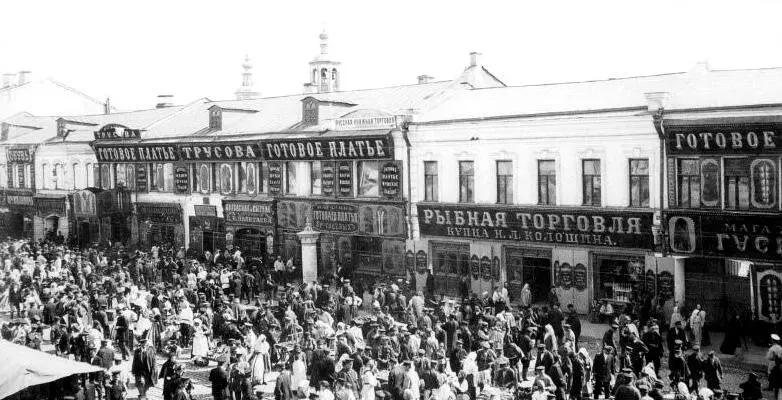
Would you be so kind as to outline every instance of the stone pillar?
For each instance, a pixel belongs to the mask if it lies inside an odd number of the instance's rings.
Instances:
[[[308,217],[304,230],[298,233],[301,243],[302,277],[304,283],[316,281],[318,276],[317,269],[317,242],[320,232],[313,230],[309,219]]]
[[[680,306],[684,304],[686,296],[685,269],[685,263],[686,257],[673,257],[674,263],[674,299],[676,303]]]

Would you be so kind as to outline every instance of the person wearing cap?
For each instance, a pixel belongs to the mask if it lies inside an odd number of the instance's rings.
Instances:
[[[477,353],[477,363],[479,371],[483,371],[489,369],[492,364],[497,358],[496,354],[490,345],[488,341],[482,341],[481,344],[481,349]]]
[[[776,334],[772,334],[770,337],[771,339],[771,344],[766,354],[767,364],[767,371],[770,375],[771,370],[775,365],[775,360],[781,358],[782,358],[782,346],[780,343],[780,336]]]
[[[713,391],[720,388],[723,377],[722,367],[719,359],[713,350],[710,350],[707,357],[702,363],[702,371],[708,388]]]
[[[689,370],[687,362],[683,354],[683,351],[680,345],[675,345],[674,349],[669,356],[668,365],[670,372],[670,378],[673,380],[674,375],[686,383],[689,379]]]
[[[701,379],[703,378],[703,361],[700,349],[700,345],[696,343],[692,346],[692,350],[690,354],[686,356],[686,361],[689,372],[689,380],[685,380],[691,390],[698,387]]]
[[[350,384],[351,389],[355,398],[358,399],[359,395],[358,389],[359,389],[358,381],[359,382],[357,373],[353,368],[353,364],[354,360],[348,357],[343,360],[342,365],[342,369],[338,371],[336,375],[337,379],[342,379],[346,384]]]
[[[163,400],[172,400],[176,392],[179,377],[176,372],[178,365],[175,358],[177,352],[175,344],[172,342],[168,344],[167,351],[167,359],[161,367],[158,378],[163,381]]]
[[[619,326],[617,322],[612,322],[609,327],[604,334],[602,340],[602,346],[605,347],[609,346],[615,350],[619,344],[618,335],[618,330]]]
[[[747,381],[743,382],[738,386],[743,390],[742,394],[743,400],[758,400],[764,397],[763,395],[760,382],[758,381],[758,377],[756,373],[750,371]]]
[[[633,385],[632,372],[633,371],[629,371],[629,375],[626,375],[626,377],[621,379],[617,378],[616,386],[614,394],[614,398],[617,400],[641,400],[641,394],[637,388]]]
[[[502,388],[509,389],[515,389],[518,379],[516,371],[511,368],[509,359],[505,357],[501,357],[496,361],[499,367],[495,373],[494,378],[495,385]]]
[[[113,347],[109,345],[111,340],[105,339],[101,341],[101,346],[96,355],[101,359],[100,366],[107,370],[113,365],[114,357],[114,352]]]
[[[537,346],[537,351],[535,363],[536,367],[539,366],[543,366],[548,374],[551,365],[554,363],[553,357],[553,353],[546,348],[545,344],[539,342]]]
[[[681,341],[683,349],[687,347],[687,336],[686,332],[682,326],[682,320],[675,322],[672,328],[668,331],[667,336],[669,354],[673,354],[675,349],[675,345],[677,340]]]
[[[533,387],[538,387],[547,392],[552,393],[556,390],[556,387],[550,376],[547,375],[545,371],[545,367],[541,366],[536,366],[535,371],[535,376],[533,380]]]
[[[131,368],[131,372],[135,379],[136,386],[139,391],[139,399],[146,399],[146,394],[149,387],[156,385],[157,379],[155,353],[153,348],[147,345],[147,340],[144,338],[140,338],[138,347],[134,352],[133,360]]]
[[[106,400],[124,400],[127,392],[127,388],[126,383],[121,380],[121,371],[117,369],[111,372],[111,378],[110,382],[106,386]]]
[[[662,337],[659,331],[659,325],[656,323],[652,323],[647,331],[642,336],[642,340],[648,350],[646,357],[647,362],[651,362],[654,366],[655,373],[658,375],[664,351]]]
[[[617,368],[615,359],[613,355],[613,348],[610,346],[604,346],[602,352],[594,356],[592,372],[595,380],[594,387],[594,398],[597,400],[602,392],[607,398],[610,394],[610,384]]]

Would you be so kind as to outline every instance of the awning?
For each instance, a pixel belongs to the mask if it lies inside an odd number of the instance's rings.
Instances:
[[[0,398],[5,398],[26,388],[32,386],[52,382],[61,378],[77,374],[103,371],[101,367],[58,357],[50,354],[6,341],[0,339],[0,352],[5,360],[0,365]]]

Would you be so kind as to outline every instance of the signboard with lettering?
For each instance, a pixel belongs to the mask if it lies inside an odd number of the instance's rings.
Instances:
[[[6,193],[6,202],[9,207],[28,208],[34,207],[33,194],[31,190],[8,190]]]
[[[353,138],[313,138],[265,141],[260,143],[263,159],[270,160],[290,161],[295,160],[346,160],[369,159],[393,159],[393,144],[390,134],[380,136],[365,136]]]
[[[128,139],[140,139],[141,135],[141,130],[137,129],[131,129],[119,124],[109,124],[102,127],[97,131],[94,132],[94,136],[95,140],[105,140]]]
[[[669,158],[666,160],[667,164],[667,179],[668,189],[667,193],[668,199],[668,203],[669,207],[673,208],[677,207],[677,186],[676,163],[676,158]]]
[[[559,286],[566,290],[570,289],[573,284],[573,269],[571,265],[567,262],[563,262],[560,266],[557,281]]]
[[[323,162],[321,170],[322,171],[321,182],[321,192],[323,196],[333,197],[335,194],[335,184],[336,180],[335,163],[333,162]]]
[[[185,161],[241,161],[256,160],[260,159],[261,153],[261,149],[259,143],[210,143],[206,144],[197,143],[193,144],[185,144],[179,145],[179,150],[180,158]]]
[[[212,205],[194,205],[194,212],[195,216],[208,217],[217,217],[217,211],[216,206]]]
[[[38,216],[45,217],[52,215],[65,216],[65,198],[63,197],[52,198],[48,197],[35,197],[34,201],[36,213]]]
[[[164,223],[173,224],[182,223],[182,211],[180,205],[175,203],[136,203],[136,210],[140,220],[145,220],[158,223]]]
[[[656,281],[657,281],[655,272],[653,271],[654,270],[648,269],[645,274],[645,288],[647,292],[653,295],[656,291]]]
[[[143,193],[148,191],[148,182],[147,167],[144,163],[136,166],[136,180],[135,184],[136,192]]]
[[[418,204],[418,218],[421,235],[471,239],[503,240],[515,242],[644,249],[653,249],[653,236],[652,231],[653,215],[651,211],[604,210],[587,210],[580,208],[545,208],[486,206],[459,204]]]
[[[25,182],[25,172],[26,168],[23,166],[17,169],[18,177],[18,187],[22,188],[26,187]]]
[[[667,246],[669,251],[677,254],[726,257],[741,259],[782,261],[782,218],[779,214],[755,215],[709,211],[701,213],[695,212],[675,212],[665,214],[667,233]]]
[[[177,165],[174,169],[174,179],[175,193],[188,193],[190,185],[189,184],[189,170],[188,166],[184,165]]]
[[[492,260],[492,277],[495,281],[499,281],[500,279],[500,261],[499,257],[495,256],[494,256]]]
[[[673,297],[674,289],[674,278],[672,274],[667,271],[663,271],[658,274],[658,279],[657,284],[658,290],[658,294],[661,299],[665,300],[669,299]]]
[[[180,160],[176,145],[172,144],[149,144],[127,145],[111,145],[95,144],[94,148],[97,160],[100,162],[120,162],[124,163],[131,162],[172,162]]]
[[[669,155],[710,154],[738,154],[779,153],[782,149],[782,124],[775,122],[763,122],[758,119],[744,123],[731,120],[721,121],[717,119],[715,124],[708,121],[691,121],[671,120],[663,122],[666,136],[666,149]]]
[[[573,285],[577,290],[582,291],[587,288],[587,271],[585,265],[581,263],[577,263],[573,271]]]
[[[480,261],[477,255],[472,255],[470,259],[470,268],[473,279],[477,279],[480,275]]]
[[[77,216],[84,216],[88,217],[93,216],[97,216],[97,206],[95,194],[89,190],[82,190],[72,194],[72,201],[74,214]]]
[[[393,161],[382,164],[380,174],[380,189],[382,197],[392,199],[399,198],[401,194],[401,162],[397,161]]]
[[[279,195],[282,191],[282,177],[283,173],[282,168],[282,163],[278,162],[269,162],[268,165],[268,191],[271,196],[275,196]]]
[[[415,259],[416,266],[416,270],[421,274],[425,273],[428,267],[427,253],[423,250],[419,250],[416,255],[416,261]]]
[[[353,197],[353,162],[337,162],[337,197]]]
[[[223,205],[223,212],[226,224],[233,224],[255,226],[266,226],[264,227],[274,226],[274,211],[272,202],[244,201],[224,200]]]
[[[32,163],[32,155],[28,148],[11,148],[7,150],[7,161],[11,163]]]
[[[313,226],[315,230],[322,230],[336,232],[342,232],[349,233],[358,231],[359,217],[358,209],[357,205],[337,203],[315,203],[312,207],[312,216]]]
[[[412,250],[407,250],[406,254],[405,255],[405,264],[407,269],[410,270],[414,268],[415,266],[415,255]]]
[[[483,256],[480,260],[480,274],[482,279],[486,280],[490,280],[492,279],[491,272],[491,261],[489,257],[485,256]]]

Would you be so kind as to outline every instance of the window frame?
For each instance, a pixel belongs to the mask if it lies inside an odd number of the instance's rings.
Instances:
[[[582,206],[602,207],[602,164],[600,159],[596,158],[586,158],[582,160]],[[586,174],[586,167],[587,163],[591,163],[596,161],[596,174]],[[587,197],[588,187],[591,188],[591,202],[587,202]]]
[[[439,191],[438,184],[439,178],[438,161],[429,161],[425,160],[423,163],[424,167],[424,201],[433,202],[437,202],[439,198]],[[434,173],[428,173],[427,166],[433,166]]]
[[[381,162],[374,160],[360,160],[355,163],[354,168],[356,174],[355,183],[355,197],[368,198],[375,198],[380,197],[381,193],[380,183],[381,171],[380,172]],[[376,180],[376,194],[368,194],[362,191],[361,181],[363,176],[364,169],[367,164],[375,164]]]
[[[513,160],[496,160],[495,164],[496,168],[496,198],[497,204],[513,204]],[[500,163],[507,163],[510,165],[508,169],[510,174],[500,174]],[[504,190],[500,190],[502,185]]]
[[[538,205],[556,205],[557,186],[556,160],[552,159],[537,159],[538,175]],[[541,167],[543,163],[550,163],[552,164],[553,168],[552,167],[553,174],[543,174]],[[541,189],[544,183],[543,180],[545,178],[546,198],[544,202]],[[553,185],[553,201],[550,197],[552,187]]]
[[[628,161],[628,181],[629,207],[646,208],[650,207],[651,203],[650,176],[650,160],[647,158],[630,158]],[[646,174],[642,175],[633,173],[633,162],[646,162]],[[633,183],[636,178],[639,182],[638,195],[640,199],[634,199],[633,192]],[[646,199],[643,198],[643,192],[644,182],[646,189]]]
[[[459,160],[458,163],[459,203],[475,203],[475,194],[474,190],[475,186],[474,182],[475,180],[475,162],[472,160]],[[469,174],[465,174],[462,167],[468,164],[470,165],[471,173]]]

